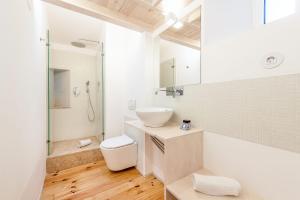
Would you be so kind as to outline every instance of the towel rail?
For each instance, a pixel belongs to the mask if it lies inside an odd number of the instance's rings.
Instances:
[[[164,143],[156,137],[155,136],[151,136],[151,139],[153,142],[158,148],[163,154],[165,150],[164,146]]]

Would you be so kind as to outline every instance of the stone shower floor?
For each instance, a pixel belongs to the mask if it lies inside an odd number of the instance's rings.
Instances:
[[[100,142],[96,136],[92,136],[94,137],[83,138],[71,140],[62,141],[54,142],[52,148],[52,152],[48,157],[50,158],[60,156],[77,153],[80,152],[90,150],[99,149]],[[92,140],[92,144],[88,145],[89,146],[79,148],[79,140],[81,140],[82,139],[90,139]]]

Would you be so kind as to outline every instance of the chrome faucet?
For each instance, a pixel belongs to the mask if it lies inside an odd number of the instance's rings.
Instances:
[[[174,86],[172,87],[168,87],[165,89],[159,89],[154,93],[157,95],[159,91],[164,91],[166,92],[166,96],[172,96],[174,98],[177,96],[183,96],[184,92],[184,88],[182,87],[178,87]]]

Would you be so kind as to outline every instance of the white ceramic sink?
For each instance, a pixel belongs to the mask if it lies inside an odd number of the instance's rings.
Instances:
[[[173,113],[173,109],[169,108],[155,107],[150,107],[146,108],[140,108],[136,110],[136,113],[138,117],[142,122],[143,120],[144,125],[150,127],[159,127],[163,126],[166,122],[168,122],[171,117]]]

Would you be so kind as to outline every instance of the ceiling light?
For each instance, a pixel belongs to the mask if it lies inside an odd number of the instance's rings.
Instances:
[[[174,28],[179,29],[183,27],[183,23],[181,21],[177,21],[173,26]]]
[[[167,17],[168,21],[167,19],[167,25],[170,26],[174,25],[177,21],[177,19],[175,15],[171,13],[170,14],[169,13]]]
[[[169,19],[167,22],[168,27],[169,26],[172,26],[175,22],[173,19]]]
[[[174,24],[176,21],[172,19],[170,19],[167,21],[167,25],[170,26],[174,25]]]

